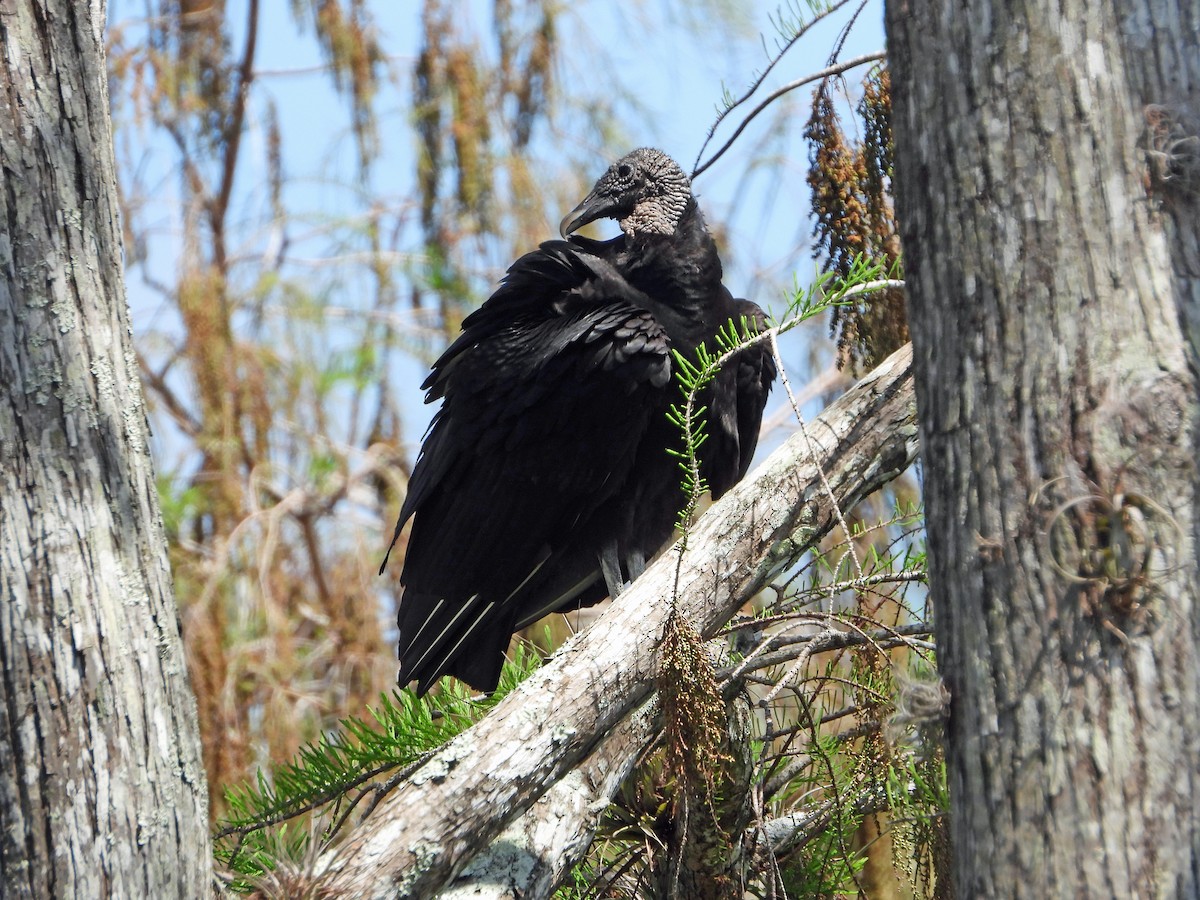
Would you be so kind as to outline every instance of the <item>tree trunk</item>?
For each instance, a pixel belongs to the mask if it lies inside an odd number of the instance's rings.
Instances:
[[[193,699],[189,691],[148,444],[148,432],[125,304],[103,45],[104,4],[2,0],[0,9],[4,85],[0,100],[0,454],[0,880],[5,897],[195,897],[208,893],[211,867],[205,788]]]
[[[897,203],[906,262],[923,452],[931,586],[941,664],[952,697],[947,746],[956,893],[960,897],[1196,897],[1200,892],[1200,613],[1196,604],[1196,377],[1180,316],[1200,300],[1197,228],[1200,5],[1149,0],[1140,4],[891,0],[887,15],[895,119]]]

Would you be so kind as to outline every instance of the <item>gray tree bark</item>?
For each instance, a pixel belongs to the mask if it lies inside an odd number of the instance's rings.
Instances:
[[[580,783],[555,793],[541,811],[558,819],[549,829],[530,821],[513,830],[471,878],[489,886],[487,896],[541,896],[569,868],[562,861],[586,847],[600,811],[646,737],[644,712],[628,718],[652,698],[660,644],[676,583],[676,552],[664,553],[589,629],[574,638],[479,723],[450,742],[387,796],[347,839],[324,854],[316,867],[328,891],[361,898],[431,897],[444,888],[506,828],[586,759]],[[677,615],[709,637],[748,599],[772,581],[782,567],[819,541],[836,523],[834,503],[845,510],[905,470],[915,456],[917,444],[907,346],[897,352],[808,426],[817,459],[799,434],[782,446],[749,478],[716,503],[697,523],[678,574]],[[459,882],[456,897],[468,888]]]
[[[0,175],[0,585],[0,892],[8,898],[195,897],[210,892],[211,865],[206,790],[193,697],[189,690],[148,443],[148,433],[125,301],[103,44],[104,4],[0,1]]]
[[[953,4],[890,0],[887,21],[895,119],[897,207],[906,264],[923,453],[931,586],[940,662],[952,696],[947,748],[958,897],[1196,897],[1200,892],[1200,620],[1196,590],[1196,360],[1180,318],[1200,305],[1197,195],[1200,158],[1200,3],[1161,0],[1109,3],[977,0]]]

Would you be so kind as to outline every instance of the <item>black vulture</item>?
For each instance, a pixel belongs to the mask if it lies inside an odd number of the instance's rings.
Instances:
[[[462,333],[438,359],[425,383],[426,402],[443,401],[425,437],[398,520],[393,546],[407,520],[413,520],[401,577],[403,588],[398,617],[401,686],[415,679],[422,694],[442,675],[454,676],[480,690],[494,691],[511,634],[549,613],[587,606],[619,591],[670,538],[684,498],[677,461],[667,450],[681,447],[681,435],[666,413],[681,398],[670,350],[691,358],[701,342],[714,349],[717,330],[732,320],[762,329],[765,319],[758,305],[734,298],[722,283],[722,265],[683,170],[663,152],[642,147],[614,163],[561,225],[562,240],[549,241],[514,262],[492,297],[462,322]],[[701,472],[716,497],[743,478],[755,449],[764,404],[776,371],[770,351],[760,344],[736,356],[705,389],[708,438],[700,450]],[[623,234],[603,242],[571,235],[583,225],[601,218],[617,219]]]

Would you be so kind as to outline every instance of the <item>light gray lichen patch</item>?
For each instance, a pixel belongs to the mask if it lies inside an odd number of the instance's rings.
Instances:
[[[440,844],[427,840],[420,840],[408,846],[407,850],[412,857],[414,863],[401,873],[397,873],[393,882],[398,895],[403,896],[411,893],[414,886],[420,883],[430,868],[435,865],[438,860],[441,850]]]
[[[55,387],[61,380],[61,374],[57,365],[48,360],[44,362],[37,362],[26,371],[24,388],[26,395],[31,397],[34,403],[39,406],[45,406],[55,394]]]
[[[521,896],[520,889],[529,885],[534,872],[537,858],[528,845],[528,837],[511,829],[464,868],[449,888],[439,895],[444,900],[457,900],[477,896]]]
[[[78,313],[72,294],[65,289],[66,279],[66,271],[58,271],[53,277],[50,285],[51,293],[49,308],[56,321],[56,325],[60,333],[65,334],[75,329],[78,324]]]
[[[573,739],[577,733],[575,729],[564,723],[558,723],[551,732],[550,737],[551,742],[556,745],[565,745]]]
[[[140,396],[136,396],[132,398],[127,398],[121,412],[124,430],[131,451],[139,453],[147,452],[147,442]]]
[[[98,357],[93,360],[91,369],[97,393],[101,397],[110,397],[114,395],[115,374],[111,363],[107,358]]]
[[[450,744],[410,777],[410,784],[419,785],[431,782],[438,784],[442,783],[457,766],[460,761],[471,756],[469,749],[462,746],[461,742]]]

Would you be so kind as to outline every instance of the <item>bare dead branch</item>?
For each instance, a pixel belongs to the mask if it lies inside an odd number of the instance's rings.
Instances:
[[[652,694],[658,651],[670,605],[659,601],[672,593],[676,561],[665,553],[590,629],[574,638],[481,722],[452,741],[377,806],[372,816],[321,862],[339,892],[358,897],[428,897],[444,887],[517,818],[590,755]],[[716,632],[747,599],[766,586],[796,554],[813,545],[834,526],[834,505],[849,507],[906,469],[918,450],[909,347],[898,351],[826,411],[809,429],[816,461],[799,438],[790,439],[745,481],[712,507],[693,530],[692,547],[679,573],[677,611],[707,637]],[[819,483],[818,467],[825,472],[832,495]]]
[[[751,98],[763,84],[770,73],[786,54],[814,26],[846,5],[849,0],[837,0],[818,13],[812,19],[795,29],[794,33],[780,47],[764,68],[754,79],[742,96],[725,106],[711,125],[693,163],[694,169],[692,176],[693,181],[702,170],[699,166],[702,157],[718,127],[732,112]],[[713,159],[704,165],[706,169]]]
[[[872,62],[886,59],[886,53],[882,51],[861,55],[850,60],[830,66],[784,85],[771,93],[745,117],[728,140],[706,161],[696,167],[691,176],[693,180],[715,163],[733,144],[753,119],[781,96],[804,85],[833,76]]]
[[[220,188],[209,209],[218,267],[225,270],[224,224],[233,186],[245,117],[246,105],[254,75],[253,64],[256,51],[259,7],[258,0],[251,0],[247,12],[246,41],[232,106],[226,126],[226,135]]]

